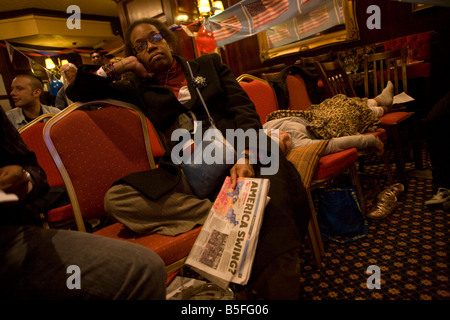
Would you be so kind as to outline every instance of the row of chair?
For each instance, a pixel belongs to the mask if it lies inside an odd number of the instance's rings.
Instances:
[[[360,160],[360,168],[364,165],[365,151],[358,151],[354,148],[325,156],[318,159],[318,164],[311,181],[303,178],[312,209],[312,217],[308,234],[315,263],[319,267],[324,250],[312,200],[311,192],[315,189],[328,183],[334,178],[345,171],[349,172],[352,180],[358,191],[361,207],[365,215],[366,207],[358,174],[356,168],[356,161]],[[395,89],[393,94],[399,94],[400,87],[407,94],[406,55],[406,48],[364,56],[364,77],[366,94],[369,98],[369,80],[374,81],[372,97],[379,93],[378,88],[383,89],[388,81],[392,81]],[[339,60],[331,61],[331,53],[309,58],[302,63],[305,68],[309,64],[309,72],[314,68],[318,77],[325,89],[326,97],[331,97],[337,94],[343,94],[349,97],[357,97],[355,90],[349,77]],[[407,121],[414,113],[403,111],[396,111],[384,115],[380,120],[384,126],[373,133],[365,133],[376,135],[383,143],[391,142],[396,156],[396,169],[400,181],[407,185],[407,179],[403,154],[403,146],[406,145],[402,139],[400,133],[402,129],[411,124]],[[276,95],[270,84],[276,77],[278,73],[262,74],[263,79],[247,74],[236,78],[255,104],[262,123],[265,123],[267,116],[278,109]],[[304,81],[299,74],[288,74],[285,81],[288,88],[289,98],[289,110],[305,110],[312,104]],[[389,184],[393,184],[393,178],[389,158],[389,154],[385,152],[383,160]],[[294,156],[288,154],[288,159],[293,163],[299,162],[297,158],[302,157],[302,152],[291,152]],[[302,177],[305,178],[305,172],[301,172]],[[398,66],[400,66],[401,73],[400,75]]]
[[[407,72],[407,47],[396,49],[364,56],[363,67],[364,91],[366,97],[373,97],[380,93],[388,81],[392,81],[394,85],[394,94],[396,95],[402,92],[408,93]],[[387,131],[387,137],[384,133],[379,137],[382,141],[390,144],[395,157],[397,179],[404,184],[408,185],[408,180],[405,165],[405,156],[412,149],[414,153],[414,159],[416,167],[421,168],[422,166],[417,138],[412,127],[414,123],[414,112],[405,111],[404,108],[397,108],[396,112],[389,113],[381,117],[382,128]],[[357,97],[356,91],[350,78],[342,64],[339,60],[333,60],[331,52],[317,56],[300,59],[300,65],[316,75],[319,80],[318,84],[323,86],[324,98],[329,98],[337,94],[343,94],[349,97]],[[305,110],[311,103],[305,88],[305,84],[299,75],[288,75],[285,80],[289,90],[289,109],[296,110]],[[276,74],[262,74],[261,78],[272,80]],[[388,173],[390,181],[392,181],[391,173]]]
[[[402,92],[408,93],[406,66],[406,61],[407,51],[405,46],[404,48],[364,56],[364,82],[365,96],[369,98],[378,95],[385,86],[388,81],[392,81],[394,88],[394,94],[397,95]],[[410,141],[404,136],[412,122],[407,120],[415,113],[401,110],[383,115],[380,119],[384,128],[387,132],[395,157],[396,171],[399,181],[406,185],[408,184],[408,180],[405,167],[405,154],[410,146]],[[337,94],[344,94],[349,97],[357,97],[356,92],[348,75],[339,60],[329,62],[315,62],[316,68],[325,86],[327,97],[331,97]],[[417,159],[417,148],[413,147]],[[372,82],[373,90],[370,90],[370,82]]]
[[[313,163],[307,163],[304,165],[296,165],[302,178],[307,194],[311,209],[311,218],[308,230],[308,238],[314,263],[317,267],[321,267],[321,261],[324,254],[324,246],[321,236],[313,201],[312,192],[313,190],[330,183],[334,178],[344,172],[349,171],[352,181],[356,186],[364,213],[366,208],[363,197],[362,190],[355,164],[358,158],[358,152],[356,148],[349,149],[339,152],[321,157],[319,152],[318,157],[308,157],[304,155],[315,146],[311,146],[307,148],[302,147],[292,150],[287,156],[288,160],[295,164],[304,161],[312,162],[316,161],[316,165]],[[259,114],[262,123],[265,123],[267,115],[274,111],[278,110],[275,93],[269,83],[263,79],[247,74],[237,77],[238,81],[254,103]],[[298,81],[300,85],[296,89],[296,93],[303,92],[304,97],[308,97],[305,86],[302,79],[295,77],[292,81]],[[311,103],[309,99],[309,106]]]
[[[108,100],[101,100],[87,103],[75,103],[55,115],[45,115],[51,118],[44,124],[39,118],[21,129],[20,133],[26,144],[36,153],[38,162],[47,174],[50,187],[65,186],[71,203],[61,208],[56,208],[48,212],[47,220],[50,227],[63,223],[75,223],[77,231],[86,232],[85,221],[106,216],[104,209],[104,197],[106,192],[115,181],[129,173],[153,169],[156,165],[155,158],[163,156],[164,148],[149,121],[137,107],[120,101]],[[175,237],[154,234],[141,236],[132,232],[121,223],[113,223],[94,232],[95,234],[140,244],[156,252],[166,264],[167,282],[171,281],[183,264],[200,231],[201,226]]]

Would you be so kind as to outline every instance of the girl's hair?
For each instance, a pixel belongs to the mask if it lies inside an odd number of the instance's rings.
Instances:
[[[166,24],[157,19],[151,18],[145,18],[134,21],[129,27],[126,32],[125,39],[125,56],[131,56],[136,54],[133,49],[133,45],[130,40],[131,34],[134,29],[137,25],[144,24],[148,24],[152,25],[157,28],[173,51],[177,46],[177,41],[176,37],[172,31],[170,31]]]

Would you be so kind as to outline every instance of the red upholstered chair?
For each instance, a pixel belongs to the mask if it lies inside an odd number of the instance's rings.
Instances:
[[[288,88],[289,96],[289,109],[294,110],[305,110],[310,107],[312,103],[309,96],[305,83],[303,79],[300,75],[297,74],[293,75],[286,75],[286,83]]]
[[[260,78],[247,74],[243,74],[236,79],[244,90],[245,90],[249,97],[256,106],[256,110],[260,118],[262,124],[266,123],[266,117],[272,112],[278,109],[278,106],[276,96],[272,88],[268,82]]]
[[[354,147],[340,152],[319,157],[317,167],[311,177],[305,176],[305,171],[300,165],[300,158],[305,157],[304,152],[300,152],[296,150],[292,150],[287,157],[301,173],[303,181],[308,191],[308,196],[313,213],[312,223],[310,225],[310,239],[310,244],[313,251],[313,256],[317,266],[321,266],[321,259],[324,253],[323,243],[321,238],[311,193],[315,189],[319,187],[332,182],[334,178],[348,171],[353,184],[356,186],[360,200],[361,207],[365,215],[366,207],[363,194],[355,164],[358,159],[358,152]],[[286,78],[289,94],[290,108],[294,110],[305,110],[311,106],[311,101],[308,94],[305,83],[300,75],[288,75]]]
[[[31,150],[36,153],[38,163],[47,174],[47,181],[50,186],[64,186],[64,183],[61,177],[57,168],[54,163],[52,158],[45,144],[43,137],[43,129],[45,125],[44,120],[48,120],[54,116],[54,114],[43,114],[38,117],[18,130],[19,133],[24,141]]]
[[[404,47],[408,48],[406,71],[411,84],[410,88],[414,88],[414,92],[416,100],[416,105],[411,106],[415,108],[417,118],[425,117],[429,110],[433,104],[433,94],[432,85],[433,81],[440,82],[442,77],[436,75],[442,73],[443,77],[446,77],[446,70],[439,70],[438,63],[433,67],[432,49],[433,39],[436,33],[433,31],[426,32],[408,35],[388,40],[384,42],[384,51],[389,51],[403,48]],[[421,136],[420,131],[415,134]],[[432,78],[432,71],[434,75]],[[415,128],[418,130],[419,126]],[[416,158],[415,161],[420,160]]]
[[[302,177],[302,180],[305,186],[312,213],[311,219],[308,230],[308,238],[312,252],[312,256],[317,267],[321,267],[321,261],[324,254],[324,247],[317,218],[312,194],[313,190],[328,184],[332,184],[334,178],[349,171],[352,182],[356,187],[360,201],[361,208],[365,216],[366,208],[362,190],[355,164],[358,158],[358,154],[357,149],[353,148],[332,154],[321,156],[328,142],[326,139],[320,142],[292,149],[287,155],[287,158],[299,172]]]
[[[422,63],[413,63],[406,66],[408,78],[410,79],[415,78],[431,78],[431,43],[432,31],[425,32],[401,37],[393,39],[384,42],[384,51],[391,51],[405,47],[410,49],[412,53],[412,62],[419,61]]]
[[[331,62],[315,62],[316,69],[323,81],[327,95],[330,98],[338,94],[343,94],[349,97],[357,97],[356,93],[352,83],[343,66],[339,59]],[[390,166],[388,154],[385,152],[383,159],[386,172],[389,183],[392,184],[393,182],[392,174]],[[379,128],[376,132],[364,134],[372,134],[377,136],[382,142],[386,143],[388,136],[384,128]],[[359,151],[360,169],[364,168],[364,158],[367,154],[363,151]]]
[[[47,177],[47,181],[50,187],[63,187],[64,183],[58,170],[48,150],[43,137],[43,130],[45,125],[44,121],[52,118],[55,114],[43,114],[18,130],[22,138],[26,144],[36,155],[38,163],[45,172]],[[69,204],[64,206],[52,209],[47,214],[47,219],[43,222],[45,228],[66,226],[74,223],[74,216],[71,204]]]
[[[318,185],[325,181],[327,181],[350,168],[355,168],[354,164],[356,160],[358,151],[354,148],[339,152],[321,157],[315,174],[312,179],[310,188],[314,189]],[[289,92],[290,102],[293,110],[307,110],[312,104],[308,94],[304,80],[302,79],[300,75],[288,75],[286,79]],[[362,193],[357,175],[352,177],[359,191],[361,191],[360,195],[363,199]],[[362,202],[361,206],[365,211],[365,206]]]
[[[85,103],[75,103],[64,110],[48,121],[44,129],[44,139],[51,154],[65,183],[72,205],[79,231],[85,231],[83,220],[104,216],[104,198],[105,194],[112,184],[120,178],[129,173],[152,169],[156,167],[152,151],[159,148],[162,153],[164,148],[154,144],[158,141],[156,133],[152,140],[148,134],[154,131],[148,127],[149,122],[138,108],[126,103],[112,100],[102,100]],[[164,259],[168,275],[172,276],[182,265],[200,231],[200,227],[174,237],[155,234],[141,236],[134,233],[120,223],[115,223],[95,232],[96,234],[143,245],[154,251]]]
[[[320,158],[322,152],[326,146],[326,142],[298,148],[290,151],[286,158],[296,167],[300,174],[306,189],[312,212],[312,216],[308,228],[308,238],[314,261],[317,267],[321,267],[321,260],[324,253],[324,249],[322,240],[311,194],[311,185],[321,184],[325,181],[329,181],[337,175],[350,168],[352,175],[352,179],[357,187],[361,201],[361,206],[365,212],[365,205],[355,165],[357,158],[357,149],[352,149],[343,151],[336,154]],[[263,80],[250,75],[243,75],[237,78],[243,88],[248,92],[250,98],[254,103],[258,112],[266,119],[267,115],[276,110],[273,106],[277,104],[275,94],[271,86]],[[252,82],[241,82],[245,79]],[[252,84],[253,82],[254,86],[249,87],[248,84]],[[309,103],[311,103],[309,97],[306,92]],[[318,181],[316,177],[321,177]],[[300,102],[304,105],[304,101]]]
[[[289,93],[289,110],[304,110],[308,108],[311,104],[311,102],[303,79],[300,75],[294,74],[288,74],[285,80]],[[262,78],[270,83],[271,81],[279,75],[279,71],[274,73],[262,73],[261,76]]]
[[[356,163],[358,159],[358,152],[356,148],[352,148],[335,153],[326,155],[320,158],[317,170],[310,185],[309,190],[310,194],[314,190],[322,186],[332,183],[333,179],[338,176],[343,174],[345,171],[349,173],[353,185],[355,185],[357,190],[363,215],[366,215],[367,211],[363,192],[356,167]],[[324,253],[323,248],[319,247],[314,249],[319,251],[322,257]],[[320,236],[320,233],[316,232],[316,236]],[[318,222],[315,227],[318,229]],[[322,242],[318,242],[320,246]]]

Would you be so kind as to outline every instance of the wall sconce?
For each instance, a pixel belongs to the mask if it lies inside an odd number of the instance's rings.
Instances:
[[[56,77],[58,79],[60,79],[61,75],[61,68],[64,64],[68,64],[70,62],[66,59],[60,61],[58,57],[58,65],[56,65],[50,57],[49,57],[45,59],[46,70],[47,69],[48,69],[52,75]]]
[[[55,68],[56,67],[53,61],[50,57],[49,57],[45,59],[45,64],[47,69],[51,70]]]
[[[199,0],[198,4],[198,8],[201,15],[204,16],[210,16],[211,10],[211,8],[209,0]]]
[[[208,17],[213,15],[218,14],[224,11],[224,7],[222,1],[214,1],[214,6],[211,7],[211,2],[208,0],[199,0],[198,4],[198,8],[201,15],[205,17]]]
[[[213,12],[214,15],[218,14],[224,11],[224,7],[222,3],[222,1],[214,1],[214,5]]]

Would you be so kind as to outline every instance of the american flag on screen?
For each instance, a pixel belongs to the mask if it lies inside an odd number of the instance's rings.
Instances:
[[[248,4],[244,4],[245,9],[246,9],[250,16],[253,24],[253,29],[257,29],[265,25],[278,18],[282,14],[288,10],[289,10],[289,0],[259,0]]]
[[[300,34],[304,34],[312,31],[318,28],[330,20],[330,17],[328,12],[326,6],[324,6],[309,13],[309,19],[297,27],[299,35]]]
[[[268,36],[269,46],[273,47],[273,46],[289,37],[291,35],[288,28],[284,28],[282,29],[274,30],[272,34],[272,31]]]
[[[220,21],[219,20],[220,28],[221,29],[214,29],[213,31],[213,35],[216,41],[224,40],[225,39],[229,38],[234,34],[240,31],[242,27],[240,20],[238,19],[236,15],[233,15],[229,17]]]
[[[340,2],[339,4],[338,2],[339,14],[340,18],[343,19],[344,19],[344,11],[342,2]]]

